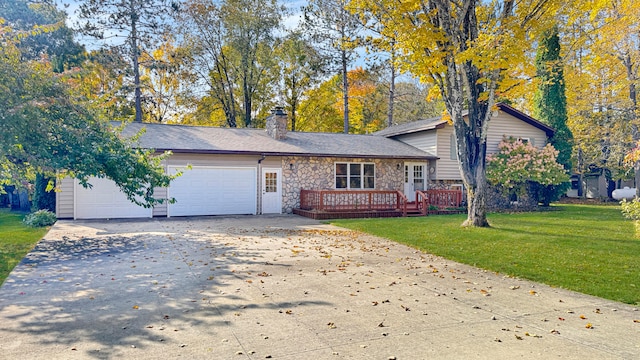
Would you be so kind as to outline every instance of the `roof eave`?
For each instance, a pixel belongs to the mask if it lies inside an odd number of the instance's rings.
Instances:
[[[414,129],[411,129],[403,131],[398,131],[387,134],[385,134],[381,135],[381,136],[389,138],[397,136],[410,134],[433,130],[436,129],[441,129],[445,127],[446,122],[444,121],[440,123],[422,127]]]
[[[359,158],[380,159],[405,159],[434,160],[439,159],[435,156],[431,155],[390,155],[368,154],[337,154],[315,153],[274,152],[262,151],[243,151],[221,150],[208,150],[186,149],[153,149],[157,152],[171,152],[175,154],[207,154],[232,155],[283,156],[321,157]]]

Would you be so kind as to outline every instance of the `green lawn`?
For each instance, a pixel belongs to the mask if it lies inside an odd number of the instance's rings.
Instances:
[[[634,223],[621,217],[619,206],[575,205],[553,206],[551,211],[513,214],[489,214],[491,228],[473,229],[459,227],[467,215],[448,215],[406,218],[335,220],[330,222],[336,225],[377,235],[453,260],[482,268],[547,284],[630,304],[640,304],[640,238],[636,237]]]
[[[0,209],[0,285],[3,283],[11,271],[45,234],[49,228],[32,228],[25,226],[22,222],[24,214],[11,212],[6,209]]]

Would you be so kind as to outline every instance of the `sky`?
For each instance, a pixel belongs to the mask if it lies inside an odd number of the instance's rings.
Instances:
[[[291,29],[295,28],[298,24],[301,19],[301,8],[307,4],[307,0],[279,0],[280,3],[285,5],[290,12],[290,14],[284,18],[283,24],[286,28]],[[59,8],[65,8],[69,16],[70,24],[77,20],[75,13],[78,8],[80,1],[72,0],[55,0]]]

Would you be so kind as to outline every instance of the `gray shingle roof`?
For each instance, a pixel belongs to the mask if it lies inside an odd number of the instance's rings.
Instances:
[[[440,117],[433,118],[424,120],[420,120],[402,124],[392,126],[379,131],[374,133],[374,135],[389,137],[403,134],[407,134],[422,131],[431,130],[439,127],[444,125],[447,122]]]
[[[264,129],[226,128],[157,124],[129,123],[123,131],[123,135],[129,137],[134,135],[144,127],[145,131],[139,140],[139,147],[163,151],[170,150],[176,153],[246,154],[323,156],[342,157],[431,159],[437,158],[433,155],[396,140],[374,135],[363,135],[327,133],[289,132],[284,140],[276,140],[270,137]]]

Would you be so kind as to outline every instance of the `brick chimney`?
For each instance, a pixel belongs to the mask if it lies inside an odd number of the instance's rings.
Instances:
[[[266,120],[266,130],[269,136],[277,140],[281,140],[285,138],[287,133],[288,117],[284,110],[282,106],[276,106],[271,112],[273,113]]]

